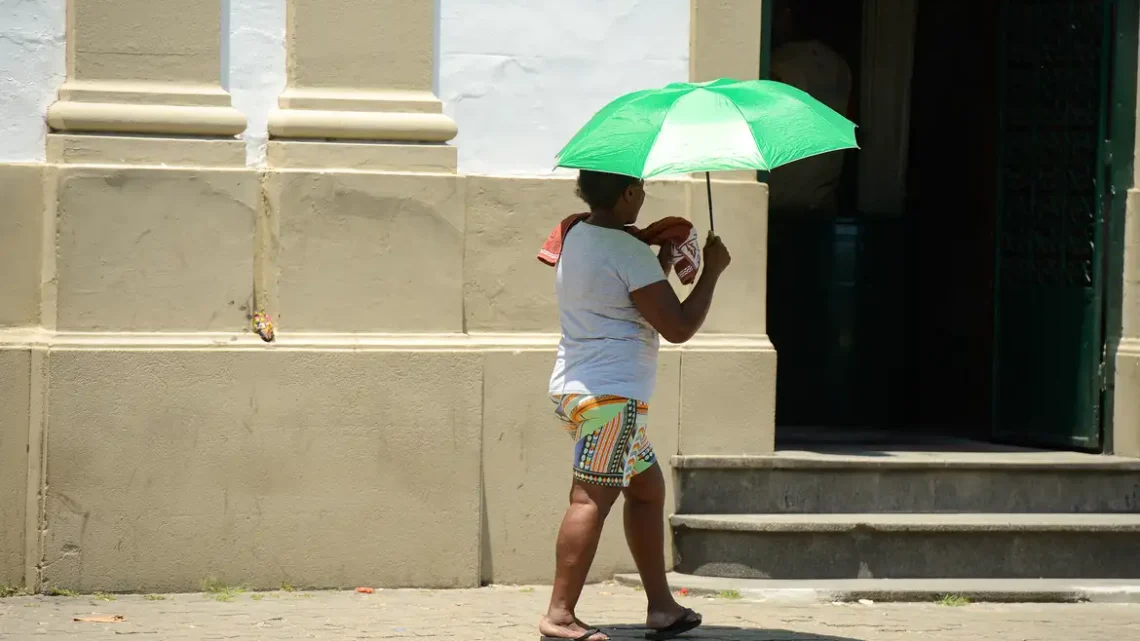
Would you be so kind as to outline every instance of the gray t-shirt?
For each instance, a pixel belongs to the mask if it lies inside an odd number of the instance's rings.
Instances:
[[[573,227],[564,239],[556,272],[556,287],[562,334],[550,383],[550,393],[554,396],[568,394],[613,395],[648,402],[655,388],[659,335],[636,309],[629,293],[667,278],[651,248],[625,231],[600,227],[582,221]]]

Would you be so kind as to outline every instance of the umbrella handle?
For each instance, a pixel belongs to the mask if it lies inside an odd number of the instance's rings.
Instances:
[[[708,205],[710,221],[710,231],[715,232],[715,228],[713,216],[713,205],[711,189],[711,181],[710,172],[706,172],[706,186],[708,201]]]

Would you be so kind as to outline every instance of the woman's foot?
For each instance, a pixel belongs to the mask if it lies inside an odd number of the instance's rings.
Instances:
[[[703,622],[700,614],[673,601],[665,607],[651,608],[647,614],[646,627],[650,629],[650,633],[645,636],[650,639],[670,639],[696,628]]]
[[[570,617],[568,621],[553,619],[549,616],[545,616],[540,620],[539,631],[544,638],[557,639],[568,639],[584,641],[609,641],[608,635],[593,628],[587,626],[574,617]]]

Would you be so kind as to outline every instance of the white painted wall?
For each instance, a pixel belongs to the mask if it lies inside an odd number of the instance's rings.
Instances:
[[[460,172],[503,175],[550,175],[556,152],[597,109],[624,92],[688,79],[689,0],[437,0],[437,90],[448,114],[457,120]],[[44,160],[45,113],[65,75],[65,41],[66,0],[0,0],[0,161],[34,162]],[[285,0],[221,0],[227,41],[223,51],[223,79],[236,107],[247,115],[250,123],[245,135],[249,165],[264,165],[268,115],[285,85]]]
[[[46,110],[56,98],[58,88],[66,78],[66,0],[0,0],[0,162],[36,162],[45,160]],[[247,159],[250,165],[264,164],[268,114],[285,84],[285,0],[222,0],[223,28],[228,30],[229,40],[223,48],[223,79],[233,98],[233,105],[249,117],[249,125],[244,137],[247,143]]]
[[[511,175],[549,175],[556,153],[597,110],[615,97],[634,90],[688,80],[690,0],[439,0],[438,92],[448,114],[458,122],[459,169],[465,173]]]
[[[461,172],[500,175],[549,175],[558,150],[597,109],[622,93],[688,79],[690,0],[433,0],[437,3],[436,62],[436,91],[444,103],[445,111],[458,122],[459,168]],[[247,114],[249,126],[245,134],[249,165],[264,165],[268,115],[285,85],[285,0],[226,0],[229,4],[228,87],[235,107]]]
[[[65,32],[66,28],[66,0],[0,0],[0,162],[35,162],[44,160],[46,128],[44,116],[66,74]]]
[[[248,124],[243,136],[246,143],[247,166],[265,166],[268,135],[268,114],[276,106],[278,97],[286,86],[285,58],[286,0],[223,0],[223,29],[228,28],[228,46],[223,48],[223,86],[230,92],[233,106],[247,116]]]

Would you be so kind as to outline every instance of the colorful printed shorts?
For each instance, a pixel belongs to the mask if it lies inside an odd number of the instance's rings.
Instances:
[[[617,396],[597,396],[569,394],[551,398],[557,404],[556,415],[568,424],[567,430],[576,440],[573,469],[575,479],[585,482],[614,487],[627,487],[634,476],[650,468],[657,460],[647,436],[647,421],[648,407],[646,403]]]

